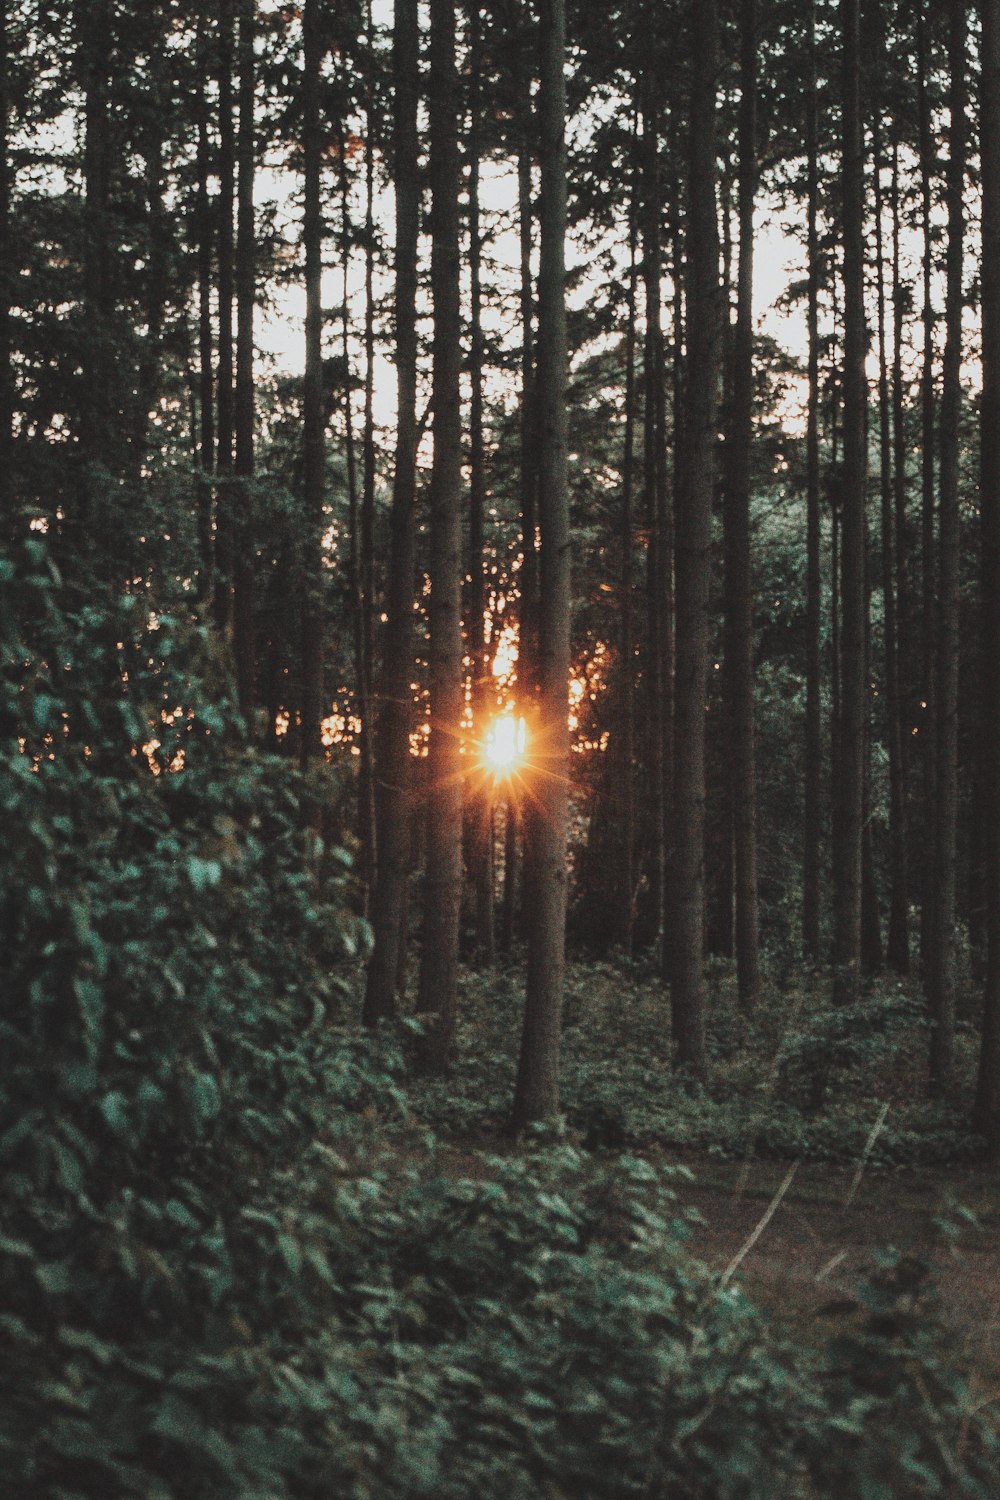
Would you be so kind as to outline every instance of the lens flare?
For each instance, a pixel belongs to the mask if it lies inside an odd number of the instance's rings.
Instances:
[[[484,745],[484,763],[496,776],[507,776],[513,774],[523,762],[527,741],[527,731],[525,719],[508,715],[495,720],[486,735]]]

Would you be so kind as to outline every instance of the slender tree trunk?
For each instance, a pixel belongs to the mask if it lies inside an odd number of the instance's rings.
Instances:
[[[982,337],[983,383],[981,414],[981,478],[983,639],[981,696],[984,727],[983,791],[987,901],[987,956],[981,1042],[973,1120],[975,1129],[986,1137],[994,1155],[1000,1153],[1000,734],[1000,676],[996,665],[1000,657],[1000,0],[983,0],[980,101],[981,172],[983,197],[982,255]]]
[[[233,583],[236,545],[232,481],[234,461],[234,403],[233,324],[235,251],[234,236],[236,144],[233,111],[234,0],[219,0],[219,107],[218,282],[218,365],[216,375],[217,411],[217,458],[216,543],[215,616],[220,629],[230,629],[233,621]]]
[[[375,262],[374,178],[375,114],[374,85],[370,83],[365,105],[365,357],[363,463],[360,552],[362,651],[358,709],[361,726],[359,738],[358,829],[360,848],[358,864],[364,913],[367,917],[377,860],[372,708],[374,672],[376,587],[375,582],[375,511],[376,463],[374,413],[375,346],[375,303],[374,284]],[[374,56],[371,0],[367,0],[365,32],[370,56]]]
[[[109,227],[111,164],[109,100],[112,39],[110,0],[96,0],[84,16],[85,90],[84,113],[84,298],[88,331],[83,376],[83,422],[80,438],[83,466],[80,517],[82,546],[92,545],[99,535],[106,541],[107,517],[95,515],[97,500],[103,489],[100,474],[112,465],[111,444],[112,412],[111,374],[113,293]]]
[[[199,52],[203,72],[198,84],[198,110],[197,179],[195,218],[198,283],[199,413],[200,417],[199,436],[198,532],[203,584],[206,599],[211,595],[214,571],[214,490],[212,480],[215,464],[215,431],[212,309],[211,304],[213,268],[212,213],[208,184],[211,165],[207,102],[204,71],[207,60],[204,26],[199,27]]]
[[[683,483],[676,508],[676,662],[674,799],[675,813],[671,915],[673,928],[672,1018],[678,1063],[698,1075],[705,1071],[704,923],[705,719],[709,634],[710,542],[717,441],[717,397],[720,368],[719,248],[716,191],[716,86],[718,66],[718,8],[714,0],[689,6],[694,65],[692,92],[688,198],[687,313],[688,338],[687,435]]]
[[[739,1004],[745,1012],[756,1009],[760,988],[756,819],[756,773],[754,739],[753,595],[750,528],[751,461],[753,436],[753,305],[754,209],[757,175],[757,0],[742,0],[741,95],[739,130],[739,248],[736,322],[734,331],[732,417],[724,511],[726,650],[725,669],[728,704],[730,789],[733,817],[735,880],[735,935]]]
[[[866,332],[864,303],[863,170],[860,95],[859,0],[841,0],[843,51],[843,153],[842,176],[844,250],[844,452],[842,485],[841,696],[837,743],[836,819],[834,829],[834,930],[835,998],[843,1003],[856,999],[860,981],[865,741],[867,715],[865,517],[867,450]]]
[[[15,492],[13,473],[14,446],[13,441],[14,386],[11,339],[11,305],[14,293],[11,223],[12,173],[9,148],[10,114],[8,15],[8,0],[0,0],[0,536],[10,540],[13,533],[13,507]]]
[[[412,678],[414,661],[412,600],[415,569],[414,513],[415,505],[417,332],[416,327],[417,258],[420,202],[417,113],[419,88],[419,25],[417,0],[395,0],[393,46],[393,123],[395,174],[395,342],[397,389],[397,412],[385,645],[379,718],[376,796],[379,854],[372,911],[374,940],[364,1003],[364,1022],[369,1026],[395,1015],[397,984],[404,969],[411,825],[413,821],[412,772],[409,737],[413,717]]]
[[[302,593],[302,719],[299,743],[300,764],[304,770],[321,749],[320,729],[323,707],[323,669],[324,635],[321,548],[325,486],[325,422],[322,359],[323,314],[322,301],[323,222],[321,204],[321,168],[322,142],[319,108],[320,74],[324,51],[319,13],[319,0],[306,0],[304,11],[303,142],[304,200],[303,224],[306,300],[305,325],[305,371],[303,393],[303,481],[307,538]],[[317,822],[316,809],[306,809],[310,822]]]
[[[918,733],[921,749],[921,787],[926,827],[932,827],[935,801],[936,760],[934,686],[936,590],[935,563],[935,406],[933,274],[934,267],[931,174],[935,156],[928,86],[929,54],[925,0],[917,0],[917,64],[922,232],[923,346],[921,381],[921,594],[921,688]],[[934,906],[932,839],[925,837],[921,854],[920,964],[923,974],[928,975]]]
[[[910,752],[909,735],[912,670],[909,621],[909,533],[907,513],[907,443],[905,422],[903,353],[904,337],[904,293],[900,272],[901,237],[898,145],[894,145],[892,169],[892,263],[893,363],[892,388],[894,556],[896,613],[895,620],[895,681],[896,707],[894,732],[898,745],[900,793],[900,849],[894,857],[899,874],[899,896],[894,893],[886,960],[902,976],[910,973],[908,784]],[[902,911],[896,910],[897,900]]]
[[[487,730],[491,707],[491,677],[485,625],[487,594],[485,546],[486,483],[483,390],[485,343],[482,322],[482,235],[479,194],[482,101],[480,76],[483,64],[480,9],[475,0],[470,9],[470,125],[467,139],[470,297],[470,376],[471,390],[469,448],[470,493],[469,563],[467,574],[467,638],[472,677],[471,696],[474,744],[482,742]],[[478,765],[469,777],[470,869],[475,898],[476,959],[482,965],[491,966],[495,960],[493,793],[491,780]]]
[[[625,344],[625,426],[622,465],[622,483],[620,587],[620,732],[611,738],[616,751],[615,781],[619,812],[620,865],[616,938],[626,956],[631,956],[635,889],[635,701],[633,592],[633,511],[636,383],[635,374],[637,267],[637,223],[635,186],[633,182],[629,222],[629,260]],[[633,133],[632,150],[636,145]]]
[[[656,75],[655,15],[647,15],[643,21],[650,42],[647,65],[641,81],[643,174],[642,263],[645,309],[643,376],[644,421],[643,470],[645,524],[649,538],[647,582],[648,610],[649,756],[654,932],[664,965],[668,961],[665,934],[666,845],[669,792],[665,777],[664,750],[667,728],[665,706],[665,571],[667,560],[663,378],[664,362],[662,323],[661,217],[662,213],[659,138],[658,79]]]
[[[936,764],[933,830],[933,938],[926,972],[931,1025],[930,1048],[930,1083],[938,1094],[949,1086],[953,1069],[955,1010],[956,847],[958,804],[959,574],[959,477],[964,241],[964,197],[966,142],[966,7],[962,0],[949,0],[949,154],[947,170],[948,221],[946,323],[940,422],[938,597],[935,691]]]
[[[822,827],[821,606],[821,546],[819,428],[820,400],[819,369],[819,243],[818,92],[815,0],[811,0],[809,28],[810,52],[810,78],[807,121],[808,265],[808,394],[807,425],[806,686],[803,883],[803,953],[808,962],[817,963],[820,958],[820,856]]]
[[[241,713],[252,734],[257,667],[254,598],[255,568],[255,539],[253,495],[255,406],[254,379],[254,318],[256,294],[256,244],[254,210],[255,157],[255,0],[239,0],[239,94],[238,215],[235,286],[237,306],[237,336],[234,423],[235,432],[234,539],[234,620],[236,677]]]
[[[460,751],[464,696],[463,648],[461,627],[462,483],[460,256],[458,125],[458,94],[455,56],[456,24],[454,0],[431,0],[430,153],[432,259],[431,274],[434,314],[433,367],[434,456],[431,482],[430,635],[429,652],[431,727],[429,767],[433,813],[429,826],[419,998],[420,1011],[434,1018],[426,1039],[425,1062],[430,1069],[443,1072],[448,1062],[455,1016],[462,879],[462,822],[463,764]]]
[[[905,823],[906,815],[900,731],[900,707],[898,673],[897,590],[894,566],[896,560],[893,467],[889,366],[886,321],[885,268],[883,217],[881,123],[877,116],[873,128],[873,175],[876,246],[880,484],[880,553],[883,606],[885,726],[889,771],[890,897],[886,958],[890,967],[904,975],[908,970],[908,903]]]
[[[538,360],[539,510],[541,581],[538,715],[532,753],[538,814],[531,822],[534,914],[529,927],[525,1011],[513,1112],[515,1128],[555,1115],[559,1104],[559,1064],[567,885],[568,792],[568,683],[570,660],[570,552],[567,453],[565,266],[566,203],[565,88],[565,14],[563,0],[539,0],[540,34],[539,122],[541,179]]]

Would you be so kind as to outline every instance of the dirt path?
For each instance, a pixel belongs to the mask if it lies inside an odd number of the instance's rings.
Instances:
[[[822,1308],[851,1296],[874,1263],[875,1253],[890,1246],[917,1254],[936,1267],[935,1283],[942,1319],[957,1337],[959,1355],[986,1381],[1000,1381],[1000,1180],[984,1172],[971,1169],[867,1175],[848,1204],[854,1170],[800,1165],[768,1221],[741,1260],[736,1273],[756,1301],[805,1331],[804,1324],[826,1321]],[[678,1187],[678,1202],[699,1212],[689,1245],[692,1253],[720,1272],[730,1267],[762,1221],[788,1175],[788,1166],[755,1163],[743,1168],[691,1160],[696,1182]],[[957,1210],[960,1204],[973,1211],[978,1223],[968,1223]]]

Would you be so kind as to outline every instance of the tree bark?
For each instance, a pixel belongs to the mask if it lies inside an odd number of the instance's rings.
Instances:
[[[842,485],[841,666],[836,768],[833,878],[835,999],[842,1003],[857,999],[860,983],[865,737],[867,719],[865,517],[867,462],[867,388],[865,366],[867,340],[864,305],[863,170],[860,95],[859,0],[842,0],[843,86],[842,204],[844,245],[844,451]]]
[[[718,7],[714,0],[689,7],[694,63],[692,94],[688,193],[687,296],[688,359],[685,464],[676,509],[676,676],[674,730],[674,830],[671,885],[672,951],[672,1020],[679,1064],[699,1076],[706,1068],[703,954],[704,943],[705,711],[709,638],[710,534],[716,465],[717,413],[721,331],[716,166],[716,86],[718,66]]]
[[[462,484],[460,257],[458,122],[458,94],[455,56],[456,21],[454,0],[431,0],[430,127],[431,234],[432,242],[434,452],[430,496],[430,619],[429,668],[431,721],[429,772],[433,814],[429,822],[419,1009],[429,1020],[423,1056],[429,1070],[440,1072],[447,1068],[455,1017],[462,880],[462,824],[463,760],[460,752],[464,703],[463,643],[461,630]]]
[[[807,961],[816,964],[820,958],[820,857],[822,828],[821,601],[821,546],[819,429],[820,405],[819,364],[819,231],[818,92],[815,0],[811,0],[809,27],[810,77],[807,122],[808,267],[807,318],[808,348],[808,392],[806,452],[807,473],[806,612],[806,692],[803,877],[803,953]]]
[[[417,334],[416,329],[417,258],[420,206],[417,114],[419,87],[419,25],[417,0],[395,0],[393,47],[393,141],[395,172],[395,340],[397,387],[397,417],[387,601],[387,621],[378,730],[376,797],[379,854],[372,911],[374,942],[367,978],[363,1020],[370,1026],[395,1015],[397,986],[404,965],[411,824],[413,820],[412,771],[409,736],[413,715],[413,585],[415,569],[414,516],[415,503]]]
[[[741,97],[739,127],[739,244],[737,278],[737,313],[733,339],[732,413],[724,506],[725,610],[725,680],[729,729],[729,777],[733,822],[735,910],[735,941],[739,1005],[748,1014],[757,1007],[760,989],[757,864],[753,633],[753,594],[750,525],[751,464],[753,436],[753,305],[754,209],[757,179],[757,0],[741,0]]]
[[[199,53],[201,60],[201,74],[198,85],[198,138],[196,163],[197,177],[195,219],[198,282],[199,416],[199,444],[198,527],[202,580],[206,598],[210,597],[213,586],[215,541],[214,530],[214,488],[212,480],[215,464],[215,430],[212,308],[211,303],[213,272],[212,211],[208,185],[211,163],[207,101],[204,72],[207,61],[204,26],[199,27]]]
[[[299,742],[300,765],[304,771],[321,750],[320,727],[323,705],[323,667],[324,635],[321,545],[325,491],[325,424],[322,358],[323,315],[322,304],[323,225],[321,205],[321,167],[322,145],[319,108],[319,83],[324,50],[320,31],[319,0],[306,0],[303,16],[304,50],[303,101],[303,154],[304,192],[303,233],[306,299],[305,324],[305,370],[303,392],[303,485],[307,539],[302,587],[302,719]],[[315,809],[307,809],[309,821],[316,822]]]
[[[515,1128],[555,1115],[559,1104],[559,1065],[567,884],[568,784],[568,681],[570,661],[570,546],[567,471],[567,369],[565,293],[566,176],[565,115],[565,13],[563,0],[539,0],[540,36],[539,128],[541,184],[537,409],[539,444],[539,515],[541,575],[537,715],[532,751],[536,815],[531,821],[534,915],[529,927],[525,1011],[513,1112]]]
[[[243,717],[252,735],[257,671],[254,596],[255,572],[255,539],[253,493],[255,407],[254,378],[254,318],[256,294],[256,249],[254,194],[256,150],[254,33],[256,13],[255,0],[239,0],[239,91],[238,216],[235,283],[237,312],[237,338],[234,414],[235,443],[234,528],[234,651],[238,698]]]
[[[966,144],[966,7],[962,0],[949,0],[949,154],[947,168],[948,239],[946,265],[946,335],[941,390],[936,668],[935,679],[935,789],[933,831],[933,927],[926,974],[930,1016],[930,1084],[935,1093],[944,1092],[951,1082],[954,1060],[955,998],[956,849],[958,802],[959,583],[959,480],[964,241],[965,224],[964,203]]]
[[[983,198],[982,249],[982,338],[983,384],[981,412],[981,474],[980,478],[983,640],[981,696],[984,733],[983,787],[987,905],[987,955],[981,1039],[973,1120],[974,1128],[987,1138],[993,1155],[1000,1153],[1000,734],[1000,676],[996,665],[1000,657],[1000,0],[982,0],[982,70],[980,86],[981,175]]]
[[[922,238],[923,340],[921,379],[921,590],[920,719],[917,726],[921,757],[921,791],[927,826],[933,827],[936,752],[934,686],[936,591],[935,560],[935,429],[934,310],[931,290],[934,266],[932,211],[932,164],[936,158],[928,87],[929,49],[925,0],[917,0],[917,67]],[[925,976],[928,971],[934,906],[932,840],[926,837],[921,852],[921,914],[919,936],[920,965]]]
[[[216,540],[215,615],[219,629],[228,630],[233,623],[232,594],[236,544],[232,487],[234,456],[234,399],[233,326],[235,249],[234,236],[236,145],[233,111],[234,0],[220,0],[218,99],[219,118],[218,271],[218,363],[216,375],[217,416],[217,463]]]

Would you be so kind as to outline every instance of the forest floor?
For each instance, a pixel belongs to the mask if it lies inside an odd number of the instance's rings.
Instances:
[[[850,1314],[853,1297],[880,1252],[892,1247],[935,1267],[932,1289],[942,1321],[955,1338],[958,1358],[997,1399],[1000,1392],[1000,1338],[1000,1177],[988,1168],[914,1169],[868,1173],[852,1192],[856,1168],[802,1163],[795,1171],[773,1213],[739,1263],[737,1275],[756,1304],[785,1320],[803,1340],[831,1332],[836,1320]],[[747,1244],[787,1180],[789,1167],[775,1162],[726,1163],[690,1157],[694,1182],[677,1188],[679,1203],[698,1212],[689,1243],[691,1253],[724,1274]]]

